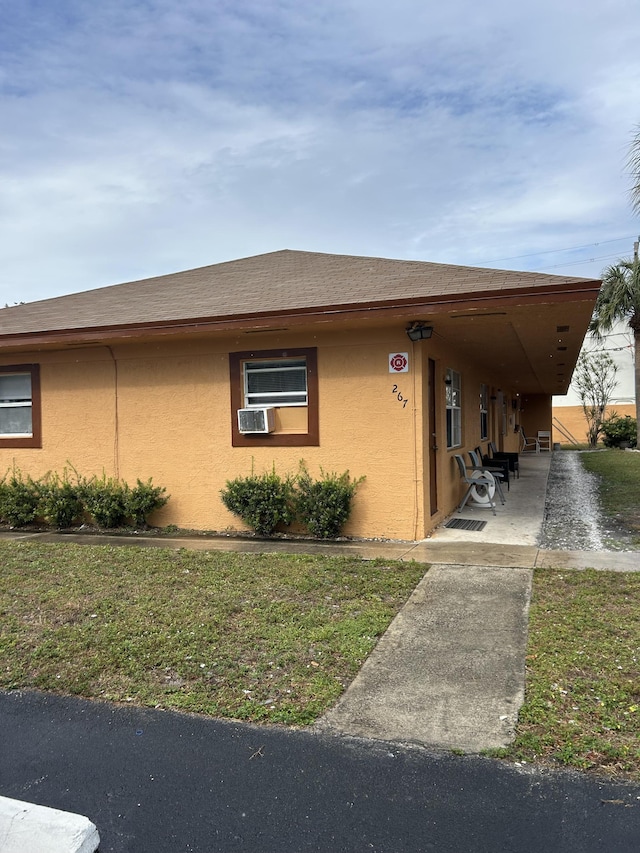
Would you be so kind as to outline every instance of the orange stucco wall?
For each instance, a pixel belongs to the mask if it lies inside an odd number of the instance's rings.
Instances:
[[[519,440],[513,429],[520,415],[511,403],[517,397],[481,364],[467,364],[454,350],[436,339],[412,345],[399,323],[391,329],[337,331],[318,329],[297,332],[251,334],[250,345],[254,350],[316,346],[318,350],[320,445],[302,447],[232,446],[228,352],[248,350],[248,335],[169,340],[3,356],[0,364],[37,362],[41,365],[42,449],[0,449],[0,473],[14,465],[35,477],[72,465],[80,474],[117,476],[132,484],[139,478],[166,487],[172,499],[152,520],[156,524],[208,530],[241,529],[242,523],[225,509],[218,494],[228,478],[271,469],[295,473],[302,458],[311,472],[349,470],[353,477],[366,476],[356,496],[353,515],[345,531],[347,535],[401,539],[421,538],[459,503],[461,485],[452,455],[480,444],[479,387],[482,381],[490,387],[490,436],[501,449],[517,450]],[[449,367],[462,373],[463,446],[455,451],[446,449],[445,369]],[[437,470],[429,471],[428,450],[432,439],[426,423],[427,357],[436,360]],[[389,353],[409,352],[409,372],[394,374],[389,372]],[[437,478],[438,511],[429,504],[429,476]]]
[[[542,395],[524,395],[521,402],[521,411],[520,416],[522,428],[527,436],[535,436],[539,430],[550,430],[552,425],[552,398]]]
[[[581,406],[561,406],[553,408],[553,442],[564,444],[571,444],[571,436],[579,443],[587,443],[587,423]],[[615,413],[620,416],[628,415],[634,418],[636,414],[635,405],[631,404],[613,404],[606,409],[605,417]]]

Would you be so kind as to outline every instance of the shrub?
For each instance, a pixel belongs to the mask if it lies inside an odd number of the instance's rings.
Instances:
[[[10,476],[6,474],[0,484],[0,518],[11,526],[16,527],[24,526],[34,521],[38,516],[38,511],[40,496],[40,485],[29,476],[23,478],[22,473],[17,469],[13,469]]]
[[[151,477],[146,483],[138,479],[135,487],[131,488],[125,483],[113,478],[102,477],[82,478],[76,473],[76,482],[71,482],[66,468],[61,476],[56,473],[50,473],[37,482],[29,476],[24,477],[18,469],[13,469],[0,480],[0,521],[14,527],[23,526],[40,518],[59,528],[66,528],[82,518],[85,510],[99,527],[112,528],[122,526],[127,518],[131,518],[136,525],[144,527],[148,514],[165,505],[169,499],[165,488],[153,485]]]
[[[300,468],[300,472],[296,480],[296,515],[312,534],[320,538],[337,538],[350,515],[354,496],[358,486],[364,479],[352,480],[348,471],[341,474],[321,472],[321,478],[313,481],[302,461]]]
[[[61,478],[58,474],[49,475],[43,479],[40,485],[40,496],[39,513],[47,523],[51,524],[58,528],[66,528],[82,517],[84,509],[80,494],[80,484],[69,482],[66,470]]]
[[[152,478],[145,482],[137,479],[136,486],[127,490],[125,494],[125,501],[126,515],[132,519],[134,525],[142,527],[146,526],[148,516],[154,511],[165,505],[170,498],[165,494],[166,488],[152,485]]]
[[[602,425],[603,441],[606,447],[617,447],[624,443],[632,447],[636,446],[637,442],[637,423],[635,419],[628,415],[621,417],[613,413]]]
[[[249,477],[239,478],[226,482],[226,488],[220,492],[224,504],[230,511],[237,515],[258,534],[268,536],[281,524],[289,525],[294,520],[293,503],[293,484],[290,477],[282,478],[273,471],[257,476],[253,474]]]
[[[130,488],[124,483],[114,478],[107,478],[104,473],[101,479],[94,477],[88,480],[84,479],[79,482],[79,494],[87,511],[99,527],[108,528],[122,527],[127,516],[127,496]]]

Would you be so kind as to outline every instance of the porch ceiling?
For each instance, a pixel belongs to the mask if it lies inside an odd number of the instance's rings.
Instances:
[[[451,343],[476,365],[486,365],[488,375],[500,374],[501,380],[520,393],[565,394],[568,390],[573,372],[592,313],[593,301],[589,301],[523,306],[495,309],[463,311],[437,315],[431,318],[435,337]]]

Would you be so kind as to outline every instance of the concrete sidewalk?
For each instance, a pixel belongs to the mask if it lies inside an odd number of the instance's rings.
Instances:
[[[323,729],[356,736],[474,752],[507,745],[513,739],[518,711],[524,699],[524,665],[527,636],[527,616],[531,590],[532,573],[530,569],[440,565],[431,567],[336,706],[318,724]]]
[[[521,478],[512,482],[505,505],[498,505],[496,517],[479,507],[466,508],[462,518],[487,520],[480,532],[439,527],[430,539],[415,544],[398,557],[432,563],[431,568],[338,703],[319,724],[329,730],[359,736],[474,752],[507,745],[513,740],[518,711],[524,699],[526,642],[533,567],[640,571],[639,553],[544,551],[538,547],[543,525],[546,493],[551,454],[521,457]]]

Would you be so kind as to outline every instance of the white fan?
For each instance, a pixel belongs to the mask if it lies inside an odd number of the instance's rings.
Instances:
[[[487,475],[480,471],[473,471],[470,476],[470,479],[479,479],[483,481],[476,485],[472,485],[470,491],[470,495],[473,501],[481,505],[491,505],[492,503],[496,488],[494,482],[487,486],[486,479]]]

